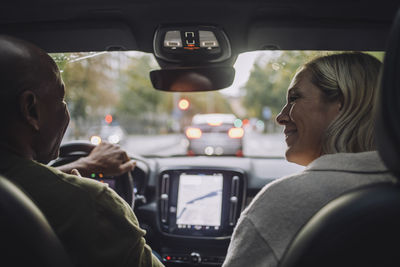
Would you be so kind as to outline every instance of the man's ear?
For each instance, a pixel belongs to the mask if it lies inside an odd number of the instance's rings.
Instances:
[[[27,90],[22,93],[19,98],[19,103],[21,114],[24,120],[30,125],[37,131],[40,129],[39,118],[40,120],[39,111],[37,97],[35,93],[29,90]]]

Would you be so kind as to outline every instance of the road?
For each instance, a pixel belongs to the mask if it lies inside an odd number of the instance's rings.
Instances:
[[[166,135],[129,135],[121,146],[130,153],[142,155],[157,155],[161,156],[178,155],[185,155],[188,143],[187,140],[183,134],[170,134]],[[246,132],[243,142],[243,151],[245,156],[284,156],[286,145],[283,134],[262,134],[255,132]]]

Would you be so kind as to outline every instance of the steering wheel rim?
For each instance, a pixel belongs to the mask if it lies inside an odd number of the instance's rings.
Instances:
[[[57,159],[50,163],[50,166],[55,167],[63,165],[74,161],[82,157],[88,156],[95,147],[92,143],[85,141],[72,141],[62,144],[60,147],[60,151],[59,156]],[[122,198],[133,208],[134,202],[134,195],[133,190],[134,186],[133,179],[131,173],[129,171],[121,175],[113,177],[115,180],[115,187],[114,189],[117,193]]]

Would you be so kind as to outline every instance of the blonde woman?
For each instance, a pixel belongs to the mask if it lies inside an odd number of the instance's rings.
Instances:
[[[374,57],[361,53],[345,53],[319,57],[301,67],[294,77],[288,89],[287,102],[277,117],[277,122],[285,127],[284,131],[287,145],[286,160],[306,166],[306,170],[299,174],[283,178],[265,186],[241,215],[231,241],[224,267],[241,266],[277,266],[291,240],[306,222],[321,208],[331,200],[347,191],[370,184],[395,181],[381,161],[375,149],[373,131],[373,112],[381,63]]]

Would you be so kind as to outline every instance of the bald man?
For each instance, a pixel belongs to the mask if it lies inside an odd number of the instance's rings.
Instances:
[[[21,187],[39,207],[63,244],[73,263],[77,266],[163,266],[153,255],[143,237],[145,233],[139,226],[138,222],[129,205],[104,184],[89,179],[67,174],[45,165],[58,156],[60,144],[70,119],[68,109],[64,100],[64,86],[58,69],[55,63],[47,53],[32,44],[6,36],[0,36],[0,109],[3,127],[0,133],[0,173]],[[128,169],[132,167],[126,161],[118,165],[126,164]],[[124,166],[115,171],[125,171]]]

